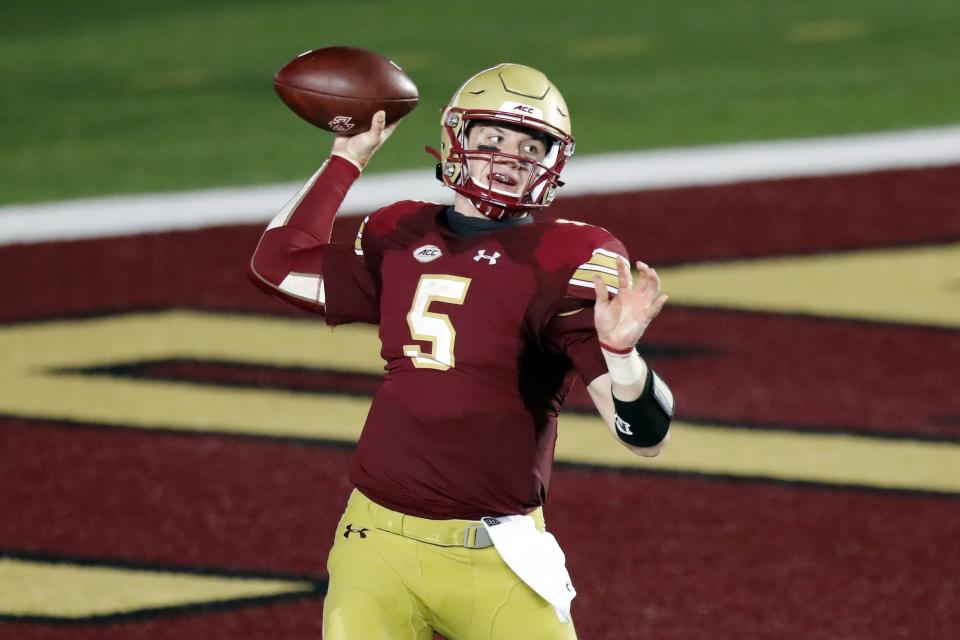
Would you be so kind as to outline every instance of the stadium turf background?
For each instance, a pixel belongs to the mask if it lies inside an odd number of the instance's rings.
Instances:
[[[563,421],[547,522],[565,547],[579,594],[573,609],[582,639],[688,640],[953,638],[960,635],[960,388],[957,314],[960,166],[560,198],[551,213],[605,225],[663,273],[672,300],[644,340],[645,353],[676,389],[680,413],[671,448],[654,463],[624,455],[597,424],[583,389],[571,396]],[[318,638],[328,548],[348,487],[345,477],[351,448],[378,372],[375,331],[346,327],[335,332],[254,290],[242,273],[260,225],[239,226],[0,247],[0,640]],[[10,202],[300,179],[314,169],[330,141],[291,115],[272,93],[271,75],[292,54],[325,44],[356,44],[386,52],[407,68],[420,86],[422,102],[375,161],[375,171],[429,165],[421,145],[436,143],[436,112],[465,74],[503,59],[527,62],[549,71],[571,103],[581,153],[955,124],[960,118],[955,66],[960,8],[956,2],[555,2],[550,7],[486,4],[467,22],[462,8],[427,2],[95,2],[10,4],[0,22],[0,202]],[[358,219],[338,220],[336,237],[350,239]]]
[[[373,171],[430,165],[422,145],[437,143],[436,116],[459,82],[478,70],[502,61],[520,61],[544,69],[563,91],[571,107],[580,153],[747,140],[813,136],[950,123],[960,118],[960,87],[955,65],[960,56],[960,4],[952,0],[868,0],[781,2],[754,0],[652,2],[556,0],[549,3],[484,3],[477,6],[426,1],[291,1],[268,3],[249,0],[100,0],[86,2],[9,2],[0,23],[0,178],[0,202],[37,201],[79,196],[295,180],[307,174],[326,150],[330,139],[295,118],[274,95],[270,79],[278,67],[303,50],[335,44],[364,46],[391,56],[412,75],[421,90],[421,102],[371,167]]]

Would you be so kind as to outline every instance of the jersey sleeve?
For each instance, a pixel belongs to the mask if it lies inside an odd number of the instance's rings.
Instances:
[[[594,244],[589,255],[574,270],[567,283],[566,292],[566,298],[582,302],[571,306],[578,309],[584,303],[592,304],[595,299],[595,289],[593,279],[598,276],[603,280],[612,295],[616,295],[618,291],[617,263],[622,260],[629,267],[630,263],[626,249],[620,241],[608,233],[604,233]]]
[[[601,277],[612,296],[618,293],[617,261],[624,261],[629,265],[628,254],[622,242],[602,228],[584,225],[580,229],[577,245],[567,270],[562,298],[556,306],[554,314],[546,329],[544,339],[546,348],[567,354],[584,384],[588,384],[608,370],[601,352],[593,318],[593,307],[596,296],[593,277]]]
[[[330,326],[354,322],[377,324],[380,318],[379,305],[375,280],[363,264],[362,258],[358,257],[354,244],[328,244],[323,253],[323,272],[328,275],[323,280],[326,321]]]
[[[255,284],[268,293],[293,305],[315,313],[326,315],[330,324],[359,321],[375,322],[378,315],[375,290],[372,279],[364,268],[363,258],[353,245],[329,244],[333,220],[349,188],[359,175],[359,170],[345,159],[333,155],[311,178],[295,197],[277,214],[265,231],[249,264],[248,273]]]
[[[587,385],[602,374],[607,373],[607,366],[601,352],[599,341],[594,324],[592,307],[581,306],[578,310],[555,317],[548,326],[544,337],[547,348],[553,351],[563,353],[571,360],[579,378]]]

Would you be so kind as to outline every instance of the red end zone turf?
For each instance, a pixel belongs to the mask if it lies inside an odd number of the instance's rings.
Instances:
[[[681,639],[948,638],[959,634],[960,503],[956,494],[929,495],[727,478],[567,466],[558,468],[547,510],[548,524],[565,546],[579,595],[573,606],[580,637]],[[36,639],[138,638],[185,639],[318,637],[325,559],[346,492],[347,447],[316,442],[134,430],[0,415],[0,564],[57,562],[66,567],[100,566],[194,574],[316,581],[316,590],[286,599],[238,601],[204,607],[126,612],[79,620],[18,616],[4,606],[4,585],[0,583],[0,638]],[[657,319],[644,348],[676,390],[683,420],[754,427],[853,432],[956,443],[960,438],[960,382],[953,363],[960,359],[960,334],[952,329],[674,306]],[[960,167],[560,199],[553,214],[602,224],[625,239],[633,255],[658,265],[954,242],[960,237]],[[174,307],[260,314],[303,315],[263,296],[246,281],[244,268],[261,229],[249,226],[0,248],[1,330],[46,320]],[[127,376],[332,393],[365,393],[372,381],[361,375],[338,379],[325,372],[308,382],[309,372],[208,362],[128,363]],[[351,238],[359,217],[338,222],[337,236]],[[588,408],[582,395],[571,397],[571,408]]]
[[[931,632],[960,624],[960,610],[949,606],[960,594],[956,571],[960,555],[954,543],[960,534],[960,504],[940,498],[569,468],[558,470],[546,522],[567,550],[571,572],[580,592],[574,610],[582,637],[688,639],[709,630],[710,638],[949,637]],[[152,569],[201,570],[324,579],[325,559],[348,488],[343,480],[350,451],[259,440],[134,432],[4,420],[0,422],[0,443],[19,450],[0,470],[1,486],[16,488],[0,494],[0,511],[18,516],[0,521],[0,549],[19,551],[16,557],[77,559]],[[232,612],[118,616],[112,626],[13,624],[0,620],[0,637],[37,638],[232,638],[241,627],[245,638],[299,638],[316,632],[320,605],[310,597],[301,603],[266,603],[260,616],[243,609]],[[810,630],[830,630],[820,637]]]

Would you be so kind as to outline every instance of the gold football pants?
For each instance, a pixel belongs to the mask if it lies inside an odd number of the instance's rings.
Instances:
[[[561,624],[552,606],[521,581],[502,560],[494,547],[476,548],[488,544],[482,524],[477,521],[417,519],[377,505],[355,489],[338,527],[328,562],[329,584],[323,612],[323,637],[327,640],[432,640],[434,629],[449,640],[576,640],[573,623]],[[542,513],[538,510],[530,514],[543,529]]]

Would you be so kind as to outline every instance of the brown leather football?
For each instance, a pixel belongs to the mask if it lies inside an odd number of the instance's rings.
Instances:
[[[284,103],[300,117],[316,126],[341,135],[353,135],[369,130],[372,115],[379,110],[385,110],[387,124],[397,121],[411,111],[418,104],[418,89],[408,75],[397,65],[381,55],[364,49],[344,46],[334,46],[309,51],[297,56],[278,71],[274,80],[275,90]]]

